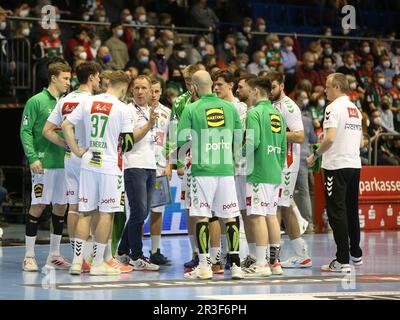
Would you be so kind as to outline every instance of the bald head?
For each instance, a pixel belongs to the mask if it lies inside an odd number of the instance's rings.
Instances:
[[[212,93],[212,88],[213,82],[210,75],[207,71],[201,70],[196,72],[195,72],[192,78],[192,82],[195,87],[197,91],[199,96]]]

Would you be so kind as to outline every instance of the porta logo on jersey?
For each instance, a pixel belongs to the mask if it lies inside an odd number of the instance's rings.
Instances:
[[[272,153],[281,154],[281,148],[276,146],[270,145],[269,144],[267,148],[267,152],[268,154]]]
[[[107,115],[108,117],[110,113],[113,105],[112,103],[107,103],[99,101],[94,101],[92,105],[91,112],[91,114],[97,113],[101,113]]]
[[[79,105],[79,102],[65,102],[62,107],[62,115],[65,116],[73,112],[75,108]]]
[[[359,116],[358,112],[356,108],[347,108],[349,116],[349,118],[352,118],[353,117],[358,119],[359,117]]]
[[[234,208],[238,207],[237,206],[237,204],[235,203],[231,203],[229,204],[225,204],[223,205],[223,209],[224,211],[227,210]]]
[[[225,125],[225,121],[224,112],[223,108],[211,108],[206,110],[206,116],[208,127],[214,128],[219,127],[221,127]]]
[[[279,115],[274,114],[270,114],[271,127],[271,131],[274,133],[280,133],[281,131],[282,124],[281,123],[281,119]]]
[[[43,189],[44,185],[42,184],[35,184],[34,187],[34,193],[36,198],[38,198],[42,197],[43,193]]]
[[[108,198],[110,199],[103,199],[101,200],[101,204],[113,204],[117,201],[113,198]]]

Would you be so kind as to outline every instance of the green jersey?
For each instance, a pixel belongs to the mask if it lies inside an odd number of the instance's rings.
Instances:
[[[258,183],[280,184],[282,171],[285,165],[286,153],[286,126],[285,121],[281,114],[275,109],[269,101],[259,101],[254,107],[247,112],[246,127],[246,138],[245,149],[247,153],[254,149],[254,167],[247,177],[247,182]]]
[[[239,115],[234,105],[227,101],[219,98],[214,94],[207,94],[184,109],[178,125],[178,147],[184,145],[191,137],[192,143],[191,149],[192,157],[191,176],[234,176],[234,170],[233,151],[234,145],[234,134],[238,134],[237,138],[241,139],[240,135],[242,131],[242,127]],[[237,132],[233,131],[237,128]]]
[[[47,120],[57,103],[57,99],[45,88],[43,91],[30,98],[27,102],[24,108],[22,118],[20,130],[20,136],[25,154],[30,164],[38,160],[41,160],[43,169],[49,169],[64,168],[64,155],[65,149],[52,143],[42,135],[42,131]]]

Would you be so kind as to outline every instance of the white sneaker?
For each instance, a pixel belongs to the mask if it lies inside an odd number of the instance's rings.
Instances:
[[[105,262],[104,261],[100,264],[96,265],[91,264],[90,275],[96,276],[100,276],[105,275],[103,276],[112,275],[117,275],[121,274],[121,271],[110,266]]]
[[[31,257],[27,256],[26,258],[25,256],[22,267],[23,271],[30,272],[36,272],[39,270],[38,265],[36,261],[35,257]]]
[[[282,262],[281,263],[282,268],[307,268],[312,267],[312,262],[311,258],[307,256],[305,257],[293,256],[287,260]]]
[[[256,262],[256,259],[251,256],[252,255],[247,255],[245,259],[242,261],[241,262],[241,267],[244,268],[248,268]]]
[[[243,271],[244,277],[267,277],[271,275],[272,273],[268,264],[267,262],[264,266],[260,266],[255,263],[251,266],[247,268],[244,268]]]
[[[135,269],[132,270],[141,271],[158,271],[160,268],[160,266],[152,263],[146,258],[144,257],[133,260],[134,259],[130,259],[129,264],[130,265]]]
[[[118,255],[118,253],[116,253],[115,258],[117,260],[121,263],[127,266],[128,265],[129,265],[130,258],[129,255],[125,254],[121,255]]]
[[[350,256],[350,260],[351,260],[354,266],[360,266],[364,263],[363,262],[362,256],[357,258],[352,256]]]
[[[244,278],[243,272],[241,268],[234,263],[233,263],[230,269],[231,271],[231,278],[234,280],[239,280]]]
[[[281,264],[279,261],[277,261],[271,266],[272,274],[273,275],[283,275],[283,272]]]
[[[187,279],[194,279],[207,280],[211,280],[213,276],[213,273],[210,265],[206,267],[202,266],[199,265],[191,271],[189,272],[184,273],[184,278]]]
[[[69,270],[69,273],[72,275],[80,275],[82,272],[82,264],[84,263],[77,262],[73,263],[75,262],[73,261]]]
[[[326,272],[333,272],[346,273],[350,273],[352,270],[350,264],[343,264],[339,263],[336,259],[332,261],[330,262],[332,263],[325,265],[321,266],[321,271]]]

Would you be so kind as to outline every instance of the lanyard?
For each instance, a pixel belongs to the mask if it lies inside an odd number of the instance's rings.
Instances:
[[[134,105],[137,110],[138,111],[140,112],[143,117],[144,117],[146,121],[149,121],[149,119],[146,115],[142,109],[143,108],[140,108],[135,102]]]

